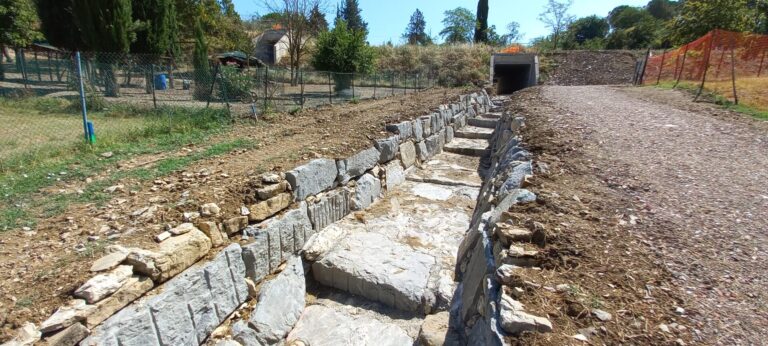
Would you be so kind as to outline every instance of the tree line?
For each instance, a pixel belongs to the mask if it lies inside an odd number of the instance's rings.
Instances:
[[[580,18],[576,18],[568,13],[573,1],[548,0],[539,18],[551,31],[550,35],[534,39],[532,45],[541,49],[627,49],[668,48],[689,43],[715,29],[764,34],[768,34],[768,0],[650,0],[645,6],[635,7],[624,5],[615,7],[605,17],[594,15]]]

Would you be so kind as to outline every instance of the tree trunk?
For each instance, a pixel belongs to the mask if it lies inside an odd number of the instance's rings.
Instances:
[[[120,89],[115,70],[115,66],[111,64],[103,64],[101,71],[104,79],[105,89],[105,97],[119,97]]]

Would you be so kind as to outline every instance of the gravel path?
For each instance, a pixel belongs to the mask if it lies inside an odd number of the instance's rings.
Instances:
[[[584,149],[610,185],[625,189],[636,198],[642,223],[655,225],[653,232],[635,235],[659,254],[664,264],[673,274],[685,300],[682,304],[699,341],[709,344],[763,344],[768,333],[768,157],[768,129],[750,119],[739,119],[733,115],[725,116],[710,105],[692,104],[687,96],[675,92],[644,88],[590,87],[543,87],[544,102],[552,102],[563,111],[551,121],[588,133]]]

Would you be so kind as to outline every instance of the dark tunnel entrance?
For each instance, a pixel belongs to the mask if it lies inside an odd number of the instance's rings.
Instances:
[[[528,64],[502,64],[494,66],[494,75],[497,80],[497,93],[500,95],[512,94],[514,92],[521,90],[530,86],[530,78],[532,65]]]

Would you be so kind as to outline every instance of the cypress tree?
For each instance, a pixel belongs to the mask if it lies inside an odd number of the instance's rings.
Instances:
[[[346,0],[342,4],[340,9],[338,10],[337,19],[340,18],[344,20],[347,24],[347,28],[350,30],[358,30],[363,32],[366,37],[368,34],[368,23],[363,20],[361,14],[361,10],[359,6],[358,0]]]
[[[489,9],[488,0],[478,0],[477,17],[477,22],[475,30],[474,39],[476,43],[488,43],[488,17]]]
[[[144,65],[146,92],[151,92],[151,84],[153,81],[153,77],[152,69],[147,65],[159,63],[163,55],[169,54],[173,55],[173,49],[179,45],[173,42],[177,37],[176,16],[173,0],[134,0],[132,10],[134,19],[138,25],[136,32],[136,39],[131,46],[131,52],[141,54],[137,56],[139,62]]]
[[[194,97],[198,100],[207,100],[210,89],[211,83],[213,83],[210,68],[208,57],[208,46],[203,28],[202,23],[198,20],[195,26],[194,36],[195,42],[193,55],[194,77],[195,82]]]
[[[38,17],[40,21],[41,30],[49,44],[54,46],[72,51],[86,48],[81,36],[74,22],[72,11],[72,0],[36,0]]]
[[[328,30],[328,23],[326,19],[324,14],[319,10],[319,4],[316,3],[313,7],[310,12],[309,21],[309,27],[312,35],[316,36],[320,33]]]

